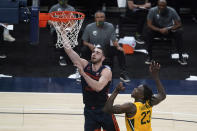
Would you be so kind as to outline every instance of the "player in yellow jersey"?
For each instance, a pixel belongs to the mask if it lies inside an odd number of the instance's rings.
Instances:
[[[117,114],[125,113],[125,119],[127,131],[152,131],[151,125],[152,107],[158,104],[166,98],[166,94],[162,84],[159,78],[159,76],[160,64],[156,63],[157,62],[152,62],[149,67],[149,70],[152,77],[155,80],[158,93],[158,94],[153,95],[152,90],[146,85],[139,85],[136,89],[135,87],[131,95],[135,100],[135,102],[134,103],[130,102],[119,105],[113,105],[115,99],[119,92],[124,90],[125,88],[122,83],[119,83],[115,90],[114,90],[112,94],[108,99],[103,109],[105,112]]]

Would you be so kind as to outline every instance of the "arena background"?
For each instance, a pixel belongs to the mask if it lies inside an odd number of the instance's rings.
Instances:
[[[54,47],[50,33],[49,28],[40,28],[39,44],[35,45],[30,44],[30,27],[29,23],[19,23],[14,26],[14,30],[9,32],[17,39],[14,43],[6,42],[0,46],[1,50],[7,55],[7,59],[0,59],[0,113],[0,130],[4,131],[13,130],[17,131],[46,130],[61,130],[65,129],[72,130],[82,130],[83,126],[83,113],[80,83],[73,79],[66,78],[74,73],[76,68],[71,65],[64,67],[59,66],[58,61],[57,53],[54,49]],[[154,53],[159,56],[155,58],[162,66],[160,76],[168,95],[166,100],[161,105],[154,109],[153,124],[153,129],[158,131],[163,130],[176,131],[187,130],[196,131],[197,127],[196,111],[197,99],[197,88],[196,90],[197,83],[196,79],[190,80],[197,77],[197,51],[196,53],[197,47],[197,24],[192,21],[188,6],[186,1],[182,1],[180,13],[182,19],[184,30],[184,35],[183,39],[184,47],[184,53],[188,54],[188,66],[182,66],[178,64],[177,60],[170,58],[170,54],[164,50],[160,50]],[[135,87],[141,83],[146,83],[152,87],[155,93],[154,82],[152,81],[148,71],[148,66],[144,63],[146,56],[144,53],[135,51],[134,54],[126,56],[127,64],[127,69],[131,82],[124,84],[127,88],[125,92],[121,93],[119,101],[122,102],[130,100],[130,94],[134,87]],[[109,0],[106,4],[107,8],[106,12],[107,20],[115,25],[119,24],[125,11],[123,8],[118,8],[116,0]],[[113,65],[113,80],[111,86],[110,93],[112,92],[115,86],[119,81],[119,70],[117,61],[115,58]],[[84,1],[80,0],[70,0],[70,4],[76,7],[81,12],[87,13],[86,7],[88,0]],[[79,37],[79,45],[75,50],[80,50],[81,41],[80,37],[86,25],[94,21],[94,19],[91,15],[87,15],[84,21]],[[120,28],[121,37],[132,34],[134,29],[132,25],[125,29],[124,26]],[[49,1],[41,0],[41,7],[40,8],[41,12],[47,12],[50,6]],[[124,126],[123,116],[117,116],[122,129]],[[135,50],[145,50],[145,45],[136,45]],[[28,6],[31,6],[31,1],[28,1]],[[77,127],[76,124],[77,120],[79,122]],[[124,24],[127,26],[128,22]]]

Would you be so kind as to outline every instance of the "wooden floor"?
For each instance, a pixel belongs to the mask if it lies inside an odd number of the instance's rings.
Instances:
[[[84,118],[83,113],[82,94],[54,93],[14,93],[0,92],[0,131],[83,131]],[[153,108],[152,125],[153,131],[197,131],[197,96],[175,95],[176,96],[168,95],[166,100],[159,105]],[[132,100],[129,95],[122,94],[118,96],[116,103],[126,102]],[[121,131],[125,131],[124,115],[116,115]]]

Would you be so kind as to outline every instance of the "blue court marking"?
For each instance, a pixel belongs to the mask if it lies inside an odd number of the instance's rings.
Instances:
[[[36,78],[18,77],[14,77],[12,78],[0,78],[0,92],[36,92],[57,93],[81,93],[81,84],[74,79],[64,78]],[[167,94],[174,95],[197,95],[197,81],[176,80],[162,80],[162,82],[166,90]],[[134,88],[141,84],[146,84],[153,89],[153,92],[156,93],[156,86],[153,80],[145,79],[131,79],[131,82],[125,84],[126,90],[120,93],[125,94],[130,94]],[[110,93],[114,90],[115,86],[119,83],[120,79],[113,79],[110,90]]]

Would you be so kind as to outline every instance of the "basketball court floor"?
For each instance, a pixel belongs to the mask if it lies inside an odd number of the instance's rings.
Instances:
[[[0,93],[1,97],[0,104],[0,131],[44,131],[61,131],[65,130],[72,131],[82,131],[84,122],[83,111],[82,96],[81,94],[63,93],[60,94],[58,93],[9,93],[3,92],[5,93]],[[187,130],[192,131],[196,131],[197,127],[197,101],[197,96],[172,95],[168,95],[166,100],[159,105],[154,108],[153,107],[152,124],[153,131],[183,131]],[[121,131],[125,131],[124,115],[116,115],[117,120]],[[130,95],[119,95],[116,103],[121,103],[130,100]]]
[[[66,78],[0,78],[1,85],[0,100],[0,131],[41,131],[45,130],[50,131],[61,131],[65,130],[72,131],[82,131],[84,123],[82,95],[81,92],[80,83],[75,80]],[[197,82],[193,81],[177,80],[178,81],[162,80],[164,86],[168,95],[167,96],[166,100],[161,103],[153,108],[152,123],[153,131],[183,131],[187,130],[192,131],[197,131],[197,95],[196,97],[197,92],[196,88]],[[117,98],[115,102],[120,104],[124,102],[133,101],[133,99],[129,96],[134,87],[141,83],[147,83],[152,88],[155,93],[155,86],[153,80],[137,80],[137,79],[125,85],[126,87],[126,91],[121,93]],[[125,131],[124,113],[116,116],[121,131]],[[119,81],[118,79],[114,79],[111,86],[110,93],[111,93],[115,86]]]

